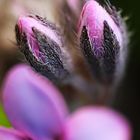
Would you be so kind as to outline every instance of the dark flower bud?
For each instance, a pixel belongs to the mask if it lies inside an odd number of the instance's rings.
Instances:
[[[121,18],[119,14],[114,7],[110,5],[110,3],[106,4],[104,9],[97,1],[93,0],[88,0],[85,4],[81,13],[78,32],[79,32],[80,44],[81,48],[85,58],[88,63],[91,70],[93,74],[99,82],[101,82],[109,84],[115,81],[116,83],[121,76],[123,72],[124,68],[124,64],[126,59],[126,55],[127,49],[126,47],[128,42],[126,28],[124,22]]]
[[[20,49],[24,54],[27,60],[35,70],[55,82],[63,80],[70,74],[67,70],[65,61],[67,60],[67,54],[64,49],[64,46],[62,36],[59,30],[56,26],[45,19],[42,18],[38,16],[29,16],[27,17],[20,17],[16,26],[15,31],[16,29],[16,34],[17,42],[20,47]]]

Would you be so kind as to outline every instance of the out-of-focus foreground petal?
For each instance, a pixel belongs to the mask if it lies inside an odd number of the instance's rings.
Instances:
[[[0,140],[26,140],[24,135],[23,135],[19,132],[13,129],[8,128],[0,127]]]
[[[109,109],[101,107],[89,107],[81,109],[72,115],[67,121],[64,127],[64,133],[63,140],[131,140],[130,137],[131,137],[131,133],[129,124],[125,118],[119,114]]]
[[[67,115],[67,108],[65,103],[58,90],[46,79],[32,71],[28,66],[23,65],[19,65],[12,69],[9,73],[5,81],[3,88],[3,98],[4,108],[7,115],[13,127],[21,131],[28,136],[34,139],[40,139],[38,140],[48,139],[46,138],[51,139],[58,136],[61,132],[61,127],[64,120]]]

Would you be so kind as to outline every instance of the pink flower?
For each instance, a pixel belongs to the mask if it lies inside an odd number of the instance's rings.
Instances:
[[[78,109],[70,114],[66,103],[61,93],[51,82],[51,81],[58,85],[60,84],[64,86],[64,81],[72,81],[72,85],[76,86],[78,80],[79,80],[79,83],[87,83],[78,85],[83,86],[81,89],[87,89],[85,93],[88,93],[88,82],[86,82],[73,70],[75,65],[71,64],[73,59],[69,56],[73,56],[69,48],[68,50],[65,46],[68,40],[62,34],[60,29],[45,19],[38,16],[25,16],[19,18],[16,27],[16,34],[17,42],[21,51],[23,52],[27,60],[35,70],[45,76],[46,78],[36,73],[29,67],[25,65],[20,65],[15,67],[8,73],[3,86],[3,105],[6,113],[13,128],[11,129],[0,127],[0,139],[5,140],[85,140],[131,140],[131,128],[129,123],[125,117],[118,113],[107,107],[94,105],[94,106],[85,107]],[[126,59],[127,34],[124,22],[113,6],[108,3],[102,5],[94,0],[88,0],[83,7],[80,18],[78,28],[78,32],[77,34],[78,38],[77,47],[79,44],[78,55],[74,51],[73,53],[80,56],[83,56],[83,60],[76,63],[84,63],[88,68],[87,73],[92,73],[97,83],[101,82],[107,87],[114,84],[121,76],[123,72],[125,59]],[[80,2],[69,0],[68,3],[70,8],[77,14],[78,10],[75,5],[81,5],[84,0]],[[68,23],[72,29],[75,23],[70,15],[75,15],[68,9],[65,19],[71,23]],[[98,89],[98,84],[92,85],[90,85]],[[70,28],[68,31],[73,32]],[[66,32],[67,36],[70,34]],[[109,91],[106,90],[105,93]],[[70,49],[77,50],[72,48]]]
[[[55,139],[64,140],[94,140],[92,139],[101,140],[130,140],[131,133],[129,124],[127,120],[121,115],[112,110],[105,107],[94,106],[86,107],[78,110],[70,115],[68,115],[68,108],[62,96],[53,84],[49,81],[31,70],[28,66],[24,65],[20,65],[15,67],[11,70],[6,78],[5,82],[3,86],[3,100],[4,108],[9,119],[14,129],[10,129],[0,128],[0,139],[2,136],[3,140],[8,140],[8,138],[11,140],[25,140],[29,139],[36,140],[57,140]]]

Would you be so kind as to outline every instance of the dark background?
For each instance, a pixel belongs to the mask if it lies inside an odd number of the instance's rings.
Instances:
[[[117,98],[115,99],[114,106],[116,108],[125,114],[130,120],[132,124],[134,132],[133,135],[133,139],[136,140],[140,140],[140,100],[139,96],[140,92],[140,45],[139,47],[140,41],[140,1],[138,0],[112,0],[111,2],[118,7],[121,7],[123,10],[123,15],[128,16],[129,18],[129,20],[127,22],[129,29],[129,31],[133,33],[132,37],[131,38],[129,49],[129,54],[128,63],[126,71],[126,74],[122,84],[121,83],[120,89],[117,94]]]

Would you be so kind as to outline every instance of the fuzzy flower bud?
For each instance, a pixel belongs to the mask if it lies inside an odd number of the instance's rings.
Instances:
[[[124,23],[119,14],[113,6],[109,4],[104,5],[104,9],[97,1],[93,0],[90,0],[85,3],[80,18],[78,32],[80,40],[80,46],[92,72],[97,79],[98,80],[102,82],[108,83],[112,83],[116,78],[116,76],[118,80],[120,78],[124,68],[124,63],[126,58],[126,54],[127,38],[126,29],[124,25]]]
[[[59,30],[55,25],[44,19],[38,16],[28,16],[26,17],[20,17],[16,26],[16,34],[17,42],[20,47],[21,50],[24,54],[27,60],[35,70],[41,73],[42,74],[55,82],[60,81],[66,78],[69,72],[66,69],[65,60],[66,62],[66,54],[63,46],[64,46],[62,37]]]
[[[13,127],[21,132],[27,136],[35,140],[50,140],[56,138],[61,134],[62,126],[64,120],[68,113],[67,108],[62,96],[52,83],[45,78],[42,77],[35,73],[28,67],[23,65],[19,65],[12,69],[8,75],[5,81],[3,88],[3,102],[5,111]]]

